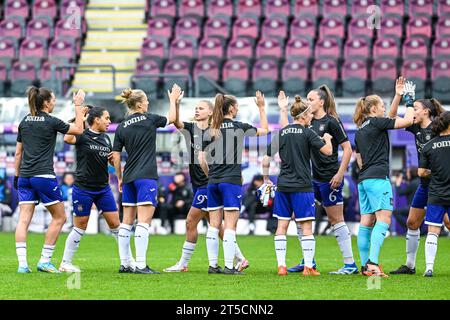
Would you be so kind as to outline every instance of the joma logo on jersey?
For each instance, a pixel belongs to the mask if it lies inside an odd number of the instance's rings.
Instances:
[[[126,121],[124,124],[124,128],[125,128],[130,125],[147,119],[147,117],[145,116],[138,116],[140,117],[136,117]]]
[[[45,121],[45,117],[41,116],[27,116],[25,120],[26,122],[30,121],[39,122],[43,122]]]
[[[450,141],[440,141],[442,142],[437,142],[433,143],[432,149],[440,148],[445,147],[450,147]]]
[[[284,136],[286,134],[291,134],[291,133],[295,134],[299,134],[303,133],[303,130],[300,128],[287,128],[282,131],[281,136]]]
[[[232,122],[227,122],[229,123],[222,123],[220,127],[221,129],[234,128],[234,126]]]

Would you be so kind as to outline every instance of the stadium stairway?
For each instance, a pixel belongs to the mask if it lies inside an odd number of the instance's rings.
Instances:
[[[113,65],[116,69],[116,93],[123,88],[129,87],[130,79],[136,67],[136,60],[139,56],[143,39],[146,35],[146,26],[144,22],[145,12],[145,0],[90,0],[85,15],[88,25],[87,37],[81,55],[79,65],[108,64]],[[80,87],[88,93],[102,94],[112,92],[113,80],[111,67],[79,67],[76,72],[73,85],[74,92]]]

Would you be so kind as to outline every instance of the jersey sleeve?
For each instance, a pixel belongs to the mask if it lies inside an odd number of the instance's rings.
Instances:
[[[320,149],[324,146],[326,145],[326,144],[323,139],[320,138],[313,130],[309,129],[307,129],[308,139],[309,143],[312,147],[316,149]]]
[[[333,138],[338,144],[341,144],[349,140],[346,132],[340,120],[333,117],[332,116],[332,120],[330,122],[330,131]]]
[[[120,125],[116,130],[115,134],[113,147],[113,151],[118,152],[122,152],[124,146],[124,142],[122,137],[121,134],[121,129]]]
[[[79,145],[82,144],[82,143],[85,139],[85,135],[84,133],[80,135],[76,135],[75,137],[76,141],[75,140],[75,145]]]
[[[419,167],[422,168],[426,169],[430,169],[430,160],[429,147],[425,146],[419,158]]]
[[[241,128],[244,132],[244,135],[247,136],[256,136],[257,134],[257,128],[247,123],[241,123]]]
[[[21,124],[19,124],[18,129],[18,133],[16,141],[22,143],[22,139],[21,128]]]
[[[190,133],[194,132],[193,131],[193,128],[194,126],[192,122],[183,122],[184,128],[186,130]]]
[[[156,128],[163,127],[167,126],[168,122],[168,120],[165,116],[161,116],[159,115],[153,114],[153,119]]]
[[[276,133],[271,135],[271,140],[269,146],[268,144],[266,155],[270,157],[273,157],[278,151],[279,153],[279,132]]]
[[[382,131],[391,130],[395,128],[395,120],[396,119],[376,117],[378,118],[373,118],[370,120],[373,125],[377,128]]]
[[[67,123],[55,117],[51,117],[54,130],[63,134],[65,134],[69,131],[70,127],[71,126]]]

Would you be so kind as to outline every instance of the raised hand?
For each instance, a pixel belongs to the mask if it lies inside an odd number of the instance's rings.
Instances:
[[[278,105],[281,111],[282,110],[287,110],[289,103],[289,98],[290,97],[286,96],[284,91],[280,91],[278,97]]]
[[[406,80],[404,77],[400,76],[396,81],[395,90],[396,94],[402,96],[404,93],[404,87]]]
[[[256,91],[256,95],[254,99],[255,102],[258,107],[261,108],[265,107],[265,100],[264,95],[260,90]]]
[[[180,97],[182,93],[182,91],[180,87],[176,84],[174,84],[172,88],[172,89],[167,91],[169,99],[172,102],[177,102]]]
[[[416,85],[411,81],[406,81],[404,85],[404,94],[403,98],[405,103],[407,107],[413,107],[413,105],[415,98],[415,91]]]
[[[77,106],[81,106],[83,103],[85,99],[86,94],[85,93],[81,88],[77,93],[73,93],[73,103]]]

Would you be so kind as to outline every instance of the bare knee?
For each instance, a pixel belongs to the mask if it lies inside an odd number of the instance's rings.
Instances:
[[[412,230],[416,230],[420,228],[422,221],[417,221],[416,219],[412,219],[408,218],[407,221],[407,227]]]

